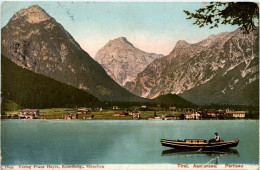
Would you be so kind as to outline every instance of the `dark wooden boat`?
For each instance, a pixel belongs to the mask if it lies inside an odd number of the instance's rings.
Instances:
[[[212,142],[200,139],[185,139],[184,141],[180,140],[173,140],[161,139],[161,144],[164,146],[174,148],[192,149],[196,150],[199,149],[207,150],[210,149],[220,149],[232,147],[236,147],[237,146],[239,142],[239,138],[235,138],[237,139],[232,141],[228,141]]]

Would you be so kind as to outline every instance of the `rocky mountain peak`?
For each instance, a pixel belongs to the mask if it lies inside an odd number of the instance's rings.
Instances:
[[[190,44],[182,40],[177,42],[175,47],[169,55],[164,57],[160,60],[155,60],[146,67],[143,71],[138,74],[134,80],[127,83],[124,87],[134,94],[144,97],[153,98],[165,94],[179,94],[184,98],[192,102],[199,104],[221,103],[236,104],[249,104],[258,103],[259,71],[259,63],[258,59],[259,54],[258,39],[259,33],[257,30],[247,35],[243,34],[242,30],[236,30],[232,32],[224,32],[216,35],[212,35],[198,43]],[[257,92],[254,95],[253,91]]]
[[[51,18],[40,6],[36,5],[33,5],[29,7],[21,10],[16,13],[12,18],[11,21],[15,21],[22,18],[23,19],[31,24],[39,23],[43,21],[50,20]]]
[[[233,34],[235,33],[226,32],[222,32],[216,35],[214,34],[212,34],[207,38],[197,43],[197,45],[204,47],[206,47],[210,45],[216,45],[216,43],[218,43],[222,44],[226,42],[226,40],[230,38],[232,34]]]
[[[113,40],[111,40],[102,48],[98,51],[95,57],[95,60],[99,62],[103,67],[111,78],[113,78],[116,82],[122,86],[127,82],[133,80],[139,72],[143,71],[144,68],[155,59],[163,56],[161,55],[150,53],[145,52],[137,48],[124,37],[120,37]]]
[[[183,40],[179,40],[176,44],[175,48],[184,48],[190,45],[187,41]]]
[[[39,6],[31,6],[17,12],[8,23],[7,25],[2,28],[1,33],[1,54],[6,57],[19,66],[32,71],[38,74],[41,74],[61,82],[75,87],[85,91],[97,97],[101,100],[108,100],[106,101],[115,100],[142,100],[142,99],[130,93],[121,87],[113,80],[107,74],[103,68],[84,51],[70,34],[70,33],[65,30],[63,26],[50,16]]]
[[[118,46],[116,45],[122,46],[124,45],[127,46],[131,45],[129,46],[134,47],[132,43],[131,43],[124,37],[120,37],[113,40],[110,40],[108,44],[109,46],[113,45]]]

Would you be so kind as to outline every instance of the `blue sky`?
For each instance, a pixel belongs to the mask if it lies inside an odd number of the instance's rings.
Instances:
[[[95,56],[96,52],[106,44],[110,40],[123,36],[125,37],[138,48],[147,52],[152,52],[166,55],[170,53],[178,40],[185,40],[190,43],[195,43],[207,37],[212,34],[216,34],[222,32],[235,30],[237,27],[226,25],[221,26],[215,29],[201,28],[192,24],[193,20],[186,20],[186,14],[182,11],[185,10],[194,11],[203,6],[202,2],[117,2],[91,2],[77,1],[71,2],[47,1],[43,2],[29,1],[25,2],[21,1],[8,1],[1,4],[1,27],[5,26],[12,16],[21,9],[29,7],[31,5],[38,5],[41,7],[67,30],[81,46],[85,50],[93,57]]]

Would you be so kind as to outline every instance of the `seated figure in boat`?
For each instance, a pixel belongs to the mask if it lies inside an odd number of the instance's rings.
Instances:
[[[216,131],[215,134],[215,142],[220,142],[220,137]]]
[[[215,138],[214,139],[210,139],[209,142],[209,143],[216,142],[220,142],[220,137],[216,131],[215,133]]]

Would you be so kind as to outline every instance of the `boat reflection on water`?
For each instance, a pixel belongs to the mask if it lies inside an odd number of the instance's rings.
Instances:
[[[235,155],[239,157],[240,156],[238,151],[235,149],[227,149],[211,150],[195,150],[179,149],[168,149],[170,150],[166,150],[162,151],[162,156],[180,155],[200,155],[200,154],[209,156],[226,155]]]

